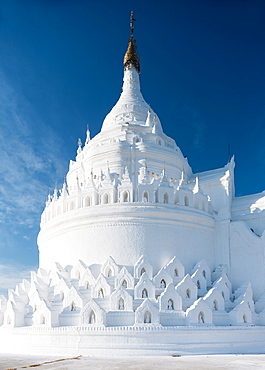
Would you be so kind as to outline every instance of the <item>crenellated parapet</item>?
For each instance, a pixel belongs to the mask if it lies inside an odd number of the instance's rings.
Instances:
[[[91,173],[87,180],[81,183],[77,176],[75,185],[69,186],[64,183],[61,190],[55,189],[53,195],[49,195],[46,204],[44,211],[41,217],[41,227],[52,219],[75,210],[96,206],[98,207],[110,204],[138,203],[159,204],[167,205],[175,207],[176,213],[179,207],[187,207],[194,208],[207,213],[211,213],[210,202],[210,198],[205,194],[201,190],[198,185],[199,180],[193,181],[184,180],[184,172],[181,179],[172,178],[168,178],[166,171],[164,170],[159,174],[149,171],[146,165],[140,168],[137,177],[137,182],[135,186],[132,181],[127,166],[125,167],[122,175],[110,172],[109,167],[106,172],[101,171],[100,175],[97,176]]]

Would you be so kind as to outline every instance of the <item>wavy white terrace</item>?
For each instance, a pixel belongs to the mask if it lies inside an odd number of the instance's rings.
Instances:
[[[251,284],[247,283],[234,291],[226,273],[225,266],[219,266],[212,274],[207,263],[203,260],[197,263],[191,271],[187,272],[179,260],[175,257],[158,272],[154,275],[152,266],[142,255],[134,266],[118,266],[110,256],[103,265],[86,266],[85,262],[79,261],[76,265],[63,268],[58,264],[53,271],[48,272],[40,268],[37,273],[32,272],[30,281],[25,280],[16,286],[15,290],[9,289],[8,300],[1,296],[0,324],[6,327],[28,326],[41,327],[76,326],[106,327],[121,326],[186,326],[200,325],[204,326],[215,325],[219,326],[238,325],[265,325],[265,295],[254,304]]]

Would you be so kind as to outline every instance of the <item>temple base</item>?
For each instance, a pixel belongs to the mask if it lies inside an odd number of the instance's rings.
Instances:
[[[56,328],[30,327],[13,328],[1,327],[0,331],[1,353],[10,353],[38,355],[62,355],[73,356],[77,355],[94,356],[159,356],[207,354],[257,354],[265,353],[265,326],[220,327],[208,326],[168,327],[154,326],[150,323],[150,326],[140,327],[133,326],[129,327],[60,327]]]

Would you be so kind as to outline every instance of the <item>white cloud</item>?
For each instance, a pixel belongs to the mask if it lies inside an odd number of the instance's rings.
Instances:
[[[34,266],[26,266],[19,264],[8,265],[4,264],[0,264],[0,295],[2,294],[6,296],[7,296],[7,290],[12,288],[13,289],[14,289],[16,285],[22,282],[22,279],[26,279],[29,280],[30,278],[30,271],[36,271],[38,267]]]
[[[18,94],[12,84],[7,79],[4,73],[0,69],[0,203],[1,233],[14,233],[18,232],[18,227],[23,228],[37,228],[39,223],[41,210],[44,208],[45,197],[48,192],[48,186],[53,186],[56,180],[62,180],[66,169],[67,160],[61,159],[62,147],[62,143],[52,128],[42,122],[41,118],[35,113],[34,109],[24,96]]]

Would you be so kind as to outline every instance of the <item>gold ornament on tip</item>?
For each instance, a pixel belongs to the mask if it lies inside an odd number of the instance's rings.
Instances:
[[[140,73],[140,59],[138,53],[137,54],[136,42],[134,39],[134,21],[137,21],[135,20],[133,11],[132,10],[130,17],[130,37],[128,47],[124,57],[124,68],[125,68],[131,64],[135,67],[138,73]]]

